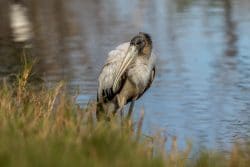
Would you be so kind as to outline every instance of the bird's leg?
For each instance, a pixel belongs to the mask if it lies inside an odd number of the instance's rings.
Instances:
[[[120,115],[120,118],[121,126],[123,126],[123,119],[124,113],[123,115],[124,111],[124,108],[122,107],[123,108],[119,108],[118,111]]]
[[[123,112],[123,108],[121,108],[120,110],[119,108],[120,116],[121,120],[123,120],[123,114],[124,116]]]
[[[120,95],[118,95],[117,98],[117,103],[119,108],[118,111],[120,114],[120,118],[122,123],[123,122],[123,118],[124,114],[123,115],[124,110],[124,106],[126,102],[126,100],[124,96]]]
[[[123,108],[123,107],[125,104],[126,98],[125,100],[124,96],[120,95],[117,95],[117,100],[118,106],[119,108]]]
[[[118,111],[120,112],[121,116],[123,116],[123,109],[126,102],[126,98],[124,96],[120,95],[118,95],[117,98],[118,107],[119,107]]]
[[[98,102],[97,101],[96,110],[96,117],[99,122],[101,119],[102,118],[105,116],[105,112],[102,104]]]
[[[130,104],[127,116],[127,119],[130,119],[131,116],[134,108],[134,105],[135,101],[133,99]]]

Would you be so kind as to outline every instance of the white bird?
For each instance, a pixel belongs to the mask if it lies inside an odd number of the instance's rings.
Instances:
[[[116,112],[124,107],[127,103],[131,102],[131,106],[134,106],[134,101],[141,97],[148,88],[150,87],[155,76],[155,55],[152,51],[152,41],[150,35],[141,32],[133,38],[130,42],[124,43],[120,45],[114,50],[112,50],[109,54],[105,64],[103,67],[98,79],[97,106],[97,118],[99,119],[102,114],[106,116]]]

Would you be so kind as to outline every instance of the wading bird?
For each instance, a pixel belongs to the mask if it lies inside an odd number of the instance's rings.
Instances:
[[[155,75],[155,55],[152,51],[152,41],[150,35],[141,32],[133,38],[130,42],[124,43],[120,45],[114,50],[112,50],[109,54],[105,64],[100,74],[98,79],[97,106],[97,119],[99,119],[101,115],[110,116],[110,113],[115,114],[119,110],[122,112],[123,107],[128,103],[131,102],[130,109],[133,109],[134,101],[141,97],[148,88],[150,87]],[[131,114],[132,110],[128,113]]]

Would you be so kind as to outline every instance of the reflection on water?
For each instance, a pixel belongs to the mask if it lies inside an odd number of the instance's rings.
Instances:
[[[249,10],[250,4],[249,0],[181,0],[175,1],[157,0],[133,1],[129,2],[122,0],[115,1],[111,0],[104,1],[96,0],[74,0],[70,1],[52,0],[36,1],[24,0],[23,4],[29,9],[29,15],[33,26],[34,40],[33,38],[34,53],[40,60],[35,69],[42,75],[49,85],[61,80],[67,80],[69,90],[72,94],[79,89],[80,93],[77,101],[81,104],[85,104],[90,99],[94,99],[96,94],[98,74],[109,50],[113,49],[117,45],[128,40],[140,31],[145,31],[152,35],[154,43],[154,49],[158,57],[158,72],[152,87],[136,104],[137,112],[144,106],[146,114],[144,130],[151,133],[155,128],[161,128],[169,135],[177,135],[180,141],[179,145],[182,147],[187,137],[199,145],[211,148],[229,148],[231,142],[250,136],[250,35],[249,31],[250,23],[250,15]],[[18,60],[13,52],[13,43],[11,39],[11,29],[7,26],[9,22],[4,13],[8,13],[6,4],[0,4],[0,18],[3,22],[0,27],[0,51],[1,55],[0,76],[4,76],[13,72]]]

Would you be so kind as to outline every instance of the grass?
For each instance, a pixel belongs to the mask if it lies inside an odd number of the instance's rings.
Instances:
[[[64,85],[61,81],[56,87],[50,89],[43,87],[39,90],[35,90],[27,83],[32,70],[32,64],[25,62],[21,74],[16,76],[16,84],[12,85],[5,83],[1,84],[0,93],[0,166],[164,166],[164,159],[152,145],[157,141],[153,138],[148,139],[141,134],[142,117],[137,124],[127,119],[122,126],[120,120],[115,118],[109,122],[103,121],[97,122],[95,118],[95,104],[91,103],[85,108],[79,108],[71,97],[65,94]]]
[[[103,121],[97,122],[95,118],[95,102],[91,103],[84,108],[79,108],[73,99],[64,92],[64,85],[61,81],[53,88],[42,87],[38,90],[34,90],[28,85],[28,80],[32,70],[32,64],[25,62],[23,72],[16,77],[16,84],[12,85],[5,83],[1,84],[0,91],[0,166],[42,166],[120,166],[170,166],[168,167],[176,166],[213,167],[219,166],[240,167],[247,167],[250,163],[250,144],[239,145],[235,144],[230,154],[218,153],[211,151],[201,151],[198,155],[190,156],[191,144],[188,144],[186,150],[178,151],[176,138],[173,138],[171,151],[166,152],[165,147],[166,138],[158,134],[151,137],[147,137],[141,133],[141,129],[143,122],[143,113],[137,122],[131,119],[121,122],[118,118],[114,118],[109,122]]]

